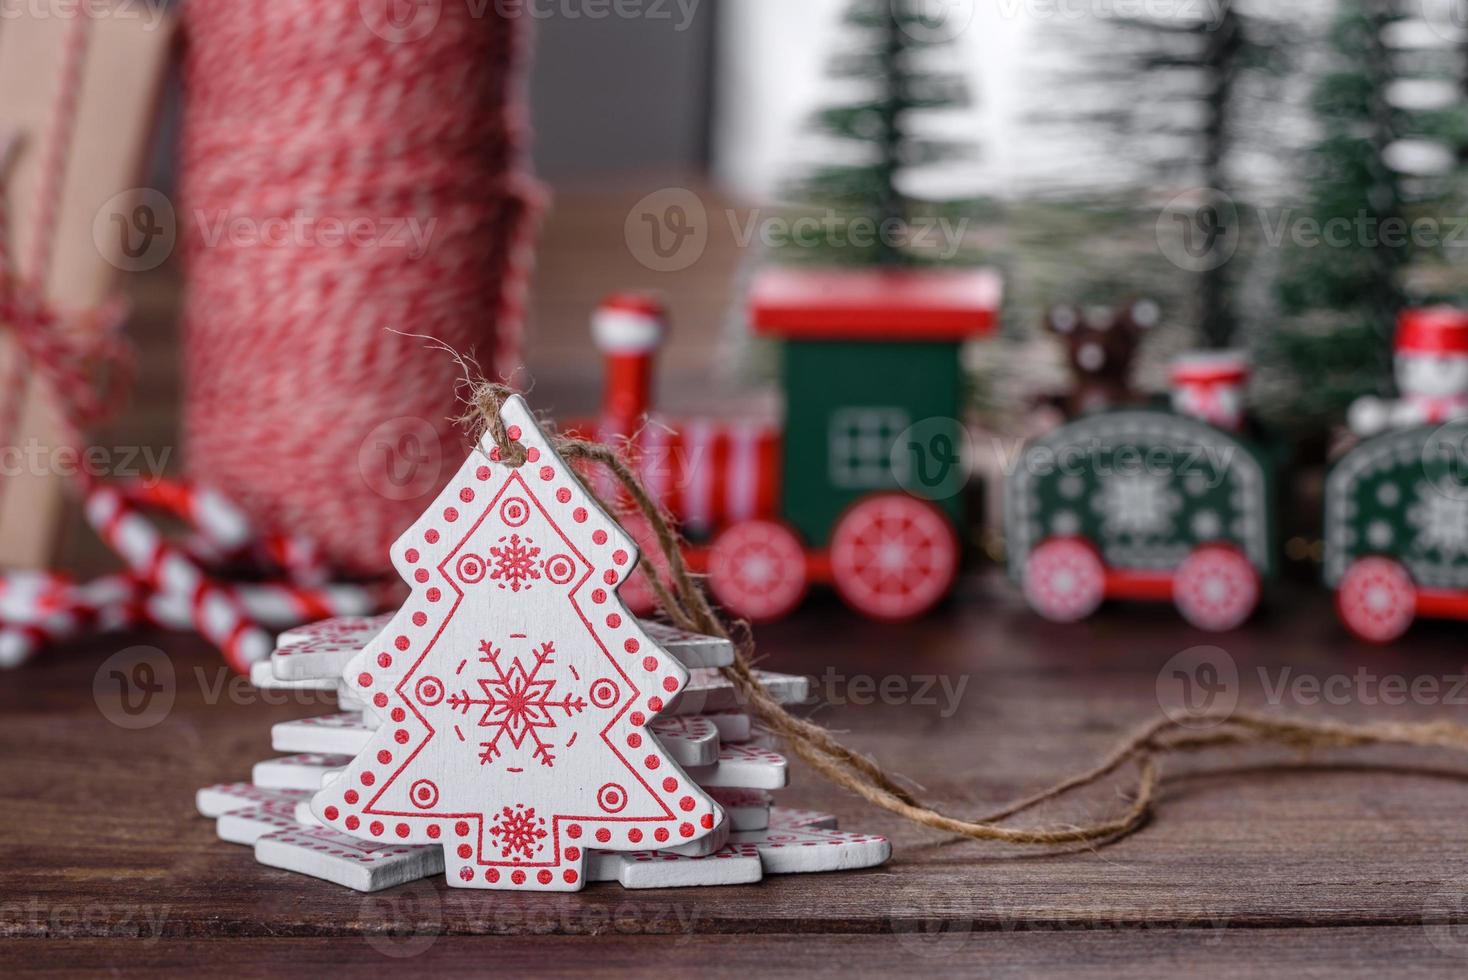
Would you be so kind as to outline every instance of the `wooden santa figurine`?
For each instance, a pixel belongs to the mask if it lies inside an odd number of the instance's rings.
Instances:
[[[1350,409],[1349,424],[1353,433],[1366,439],[1389,430],[1445,422],[1468,415],[1468,312],[1447,306],[1405,310],[1399,318],[1395,354],[1395,375],[1402,397],[1395,401],[1366,397],[1357,400]]]
[[[1174,361],[1171,371],[1171,400],[1174,411],[1205,422],[1236,435],[1244,430],[1247,416],[1245,399],[1249,373],[1248,357],[1240,351],[1196,351],[1182,355]]]

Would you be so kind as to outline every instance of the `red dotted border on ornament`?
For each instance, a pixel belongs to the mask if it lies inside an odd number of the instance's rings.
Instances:
[[[199,794],[215,794],[229,798],[249,801],[257,805],[262,805],[267,802],[283,799],[294,801],[310,799],[313,794],[310,790],[280,789],[269,789],[258,787],[251,783],[238,782],[217,784],[202,788]]]
[[[725,745],[721,745],[719,756],[719,762],[751,762],[775,765],[783,767],[787,766],[787,758],[775,751],[756,746],[734,743]]]
[[[755,844],[743,843],[730,843],[717,851],[707,855],[691,856],[675,854],[666,852],[646,851],[631,852],[627,857],[638,862],[716,861],[739,857],[746,858],[758,858],[758,849]]]
[[[719,787],[713,787],[708,790],[711,796],[718,802],[727,807],[767,807],[771,805],[773,798],[768,791],[743,788]]]
[[[246,821],[263,824],[281,830],[294,830],[300,826],[294,818],[294,805],[288,815],[270,811],[265,806],[231,811],[223,814],[219,818],[221,822]]]
[[[658,718],[648,724],[649,729],[659,735],[680,736],[695,740],[702,740],[717,734],[717,729],[711,721],[698,715],[689,715],[679,716],[675,715]]]
[[[390,622],[390,616],[342,616],[318,621],[287,630],[285,635],[292,636],[292,642],[276,652],[283,652],[302,643],[324,639],[360,638],[365,641],[373,637]]]
[[[422,846],[397,846],[380,848],[369,851],[354,850],[350,843],[325,841],[299,830],[295,831],[280,831],[267,836],[274,842],[350,860],[368,866],[381,863],[388,859],[418,853]],[[327,829],[328,833],[343,837],[335,831]]]
[[[759,835],[758,839],[742,842],[761,848],[840,846],[864,844],[889,844],[886,836],[861,834],[815,828],[799,828],[771,825],[767,830],[744,832],[745,838]]]

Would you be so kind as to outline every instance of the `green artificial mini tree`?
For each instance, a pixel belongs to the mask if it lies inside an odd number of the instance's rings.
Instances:
[[[1314,86],[1311,103],[1320,136],[1304,153],[1305,203],[1302,216],[1329,233],[1319,242],[1285,244],[1276,290],[1281,322],[1261,342],[1260,359],[1270,395],[1267,412],[1296,430],[1319,430],[1338,422],[1353,399],[1368,393],[1389,394],[1392,386],[1393,342],[1398,312],[1410,303],[1453,298],[1453,290],[1432,284],[1431,266],[1442,263],[1450,214],[1459,213],[1458,173],[1402,170],[1401,149],[1411,144],[1441,147],[1446,158],[1460,157],[1466,141],[1460,105],[1404,105],[1396,94],[1403,83],[1440,79],[1448,90],[1461,71],[1462,53],[1447,46],[1424,52],[1394,42],[1408,21],[1400,0],[1338,0],[1336,17],[1329,33],[1329,62]],[[1434,235],[1425,238],[1412,232],[1426,219]]]
[[[1060,107],[1035,113],[1035,122],[1078,130],[1104,151],[1106,161],[1126,161],[1125,185],[1102,190],[1110,202],[1129,200],[1150,237],[1159,199],[1188,196],[1209,213],[1211,240],[1237,242],[1246,231],[1240,218],[1250,193],[1237,178],[1240,157],[1270,142],[1275,113],[1258,111],[1288,67],[1287,31],[1266,4],[1231,2],[1214,5],[1185,5],[1167,13],[1151,11],[1091,17],[1069,33],[1067,66],[1057,71],[1054,81],[1075,94]],[[1137,263],[1120,288],[1155,294],[1174,292],[1187,296],[1186,313],[1175,307],[1171,319],[1184,321],[1204,346],[1221,348],[1236,344],[1239,332],[1239,258],[1189,269],[1186,284],[1174,268],[1162,277],[1175,282],[1156,284],[1157,270]],[[1113,298],[1119,285],[1113,269],[1095,271]]]
[[[831,142],[835,157],[816,164],[785,188],[785,196],[795,208],[806,214],[819,214],[825,230],[813,241],[793,242],[778,255],[783,260],[845,265],[890,266],[934,261],[913,245],[909,232],[919,216],[934,217],[963,209],[963,203],[925,201],[914,195],[910,179],[917,170],[971,157],[975,151],[969,142],[937,135],[924,125],[927,117],[969,106],[968,83],[958,71],[935,64],[948,41],[944,23],[933,21],[923,0],[852,0],[842,19],[846,45],[830,62],[828,73],[834,87],[852,93],[846,99],[816,111],[810,126]]]
[[[1307,155],[1307,212],[1316,222],[1351,228],[1340,247],[1290,247],[1277,288],[1285,323],[1273,345],[1300,381],[1292,399],[1300,416],[1336,415],[1354,398],[1390,376],[1391,340],[1396,315],[1405,302],[1401,274],[1410,259],[1408,242],[1371,232],[1403,220],[1405,211],[1400,177],[1386,162],[1386,151],[1399,137],[1402,121],[1386,100],[1386,91],[1396,76],[1394,61],[1383,40],[1386,29],[1401,17],[1383,0],[1343,0],[1330,35],[1333,62],[1317,83],[1311,103],[1322,133]]]

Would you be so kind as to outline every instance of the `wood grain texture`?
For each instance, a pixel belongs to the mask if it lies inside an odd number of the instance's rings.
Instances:
[[[427,884],[404,888],[403,915],[421,898],[442,912],[444,934],[578,933],[629,907],[649,933],[883,932],[932,919],[1000,931],[1095,927],[1421,926],[1425,916],[1459,914],[1468,892],[1468,856],[1460,846],[1468,800],[1468,761],[1442,753],[1381,750],[1318,759],[1310,768],[1275,752],[1219,753],[1173,767],[1156,821],[1136,837],[1104,849],[1038,854],[942,839],[847,797],[796,765],[782,803],[839,813],[845,828],[888,834],[896,845],[892,863],[875,871],[768,879],[757,887],[629,895],[614,886],[596,886],[579,896],[498,895],[481,903]],[[194,639],[149,635],[173,665],[175,698],[169,715],[152,728],[127,732],[107,721],[91,694],[97,667],[124,641],[69,651],[0,680],[0,779],[7,788],[4,861],[7,898],[50,908],[87,902],[160,914],[166,937],[346,935],[384,929],[380,905],[324,883],[256,866],[248,850],[217,842],[211,823],[192,812],[196,787],[243,777],[268,750],[271,723],[325,711],[314,692],[260,692],[229,681],[213,655]],[[1076,631],[1041,626],[1004,596],[1004,583],[983,577],[972,595],[921,626],[891,631],[853,622],[828,604],[761,634],[766,666],[813,673],[829,705],[815,714],[955,810],[979,813],[1095,760],[1126,730],[1156,714],[1156,667],[1194,638],[1171,617],[1110,612]],[[1405,669],[1407,661],[1340,642],[1320,596],[1291,596],[1297,617],[1276,616],[1227,642],[1244,675],[1244,705],[1272,710],[1250,674],[1278,663],[1261,650],[1287,651],[1299,673]],[[930,675],[966,685],[956,705],[864,704],[863,679],[916,691]],[[1452,634],[1421,633],[1411,661],[1424,677],[1453,673]],[[1045,820],[1080,820],[1117,806],[1115,784],[1048,811]],[[1432,717],[1452,708],[1344,706],[1330,715],[1381,718]],[[48,935],[49,924],[8,911],[0,928],[15,936]],[[103,682],[101,704],[113,711],[117,695]]]
[[[255,863],[248,848],[222,843],[192,805],[198,786],[246,778],[252,763],[269,755],[272,723],[335,711],[326,694],[258,691],[231,677],[202,642],[166,634],[111,638],[61,651],[0,679],[0,963],[0,967],[252,975],[344,964],[400,974],[405,963],[380,951],[381,940],[421,930],[433,943],[406,968],[467,972],[492,962],[526,972],[581,963],[627,974],[802,972],[837,966],[846,973],[1133,975],[1461,975],[1468,951],[1468,760],[1446,753],[1385,750],[1322,756],[1306,767],[1283,752],[1228,752],[1172,763],[1157,818],[1136,837],[1106,849],[1037,853],[942,839],[820,784],[797,762],[780,804],[838,812],[843,828],[888,834],[896,850],[887,867],[845,874],[767,878],[757,886],[630,893],[606,884],[572,895],[478,894],[423,881],[368,897]],[[1241,707],[1344,720],[1462,719],[1463,626],[1425,622],[1395,649],[1371,649],[1348,640],[1321,591],[1280,585],[1255,623],[1220,640],[1190,632],[1170,609],[1113,607],[1079,627],[1049,626],[1029,614],[1001,576],[977,569],[933,618],[901,628],[856,621],[828,597],[815,596],[794,620],[758,631],[762,668],[810,674],[824,704],[813,715],[960,814],[979,815],[1092,763],[1125,734],[1158,714],[1158,673],[1174,654],[1201,643],[1221,646],[1238,668]],[[584,344],[585,314],[605,286],[638,284],[634,269],[598,265],[577,245],[580,228],[613,254],[631,193],[556,212],[541,269],[537,400],[568,414],[593,405],[597,368]],[[141,295],[144,397],[107,443],[173,446],[170,312],[175,284],[164,275]],[[137,642],[159,648],[172,666],[174,705],[156,726],[131,732],[107,721],[118,687],[101,668],[110,655]],[[705,355],[718,339],[712,283],[732,267],[731,255],[714,252],[693,278],[668,277],[702,316],[677,328],[665,385],[675,392],[706,387]],[[1081,821],[1117,808],[1122,779],[1037,814],[1035,819]],[[1436,695],[1400,703],[1383,677],[1436,680]],[[77,533],[69,557],[72,568],[106,568],[106,553]],[[1335,705],[1309,692],[1337,677]],[[1289,695],[1291,681],[1304,677],[1303,698]]]
[[[1193,930],[1110,930],[1009,934],[977,931],[926,936],[768,936],[755,943],[744,937],[683,935],[667,937],[617,931],[577,936],[538,936],[533,940],[478,937],[451,940],[427,935],[341,941],[328,940],[146,941],[93,940],[15,941],[0,947],[0,969],[10,972],[44,960],[49,971],[66,974],[247,978],[348,972],[353,976],[404,975],[463,976],[589,973],[596,976],[803,977],[829,972],[834,964],[845,977],[1026,977],[1101,978],[1125,974],[1128,978],[1170,980],[1180,975],[1305,980],[1388,976],[1411,978],[1461,975],[1462,957],[1429,941],[1420,929],[1247,930],[1204,932]]]

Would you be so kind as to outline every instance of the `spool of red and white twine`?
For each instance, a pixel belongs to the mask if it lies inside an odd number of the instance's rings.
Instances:
[[[506,377],[519,363],[519,329],[540,189],[524,174],[520,74],[527,18],[463,4],[421,4],[405,22],[386,18],[393,4],[303,0],[244,5],[234,0],[191,0],[184,11],[188,45],[180,217],[189,277],[185,313],[186,459],[197,479],[227,488],[256,524],[315,539],[332,566],[362,575],[386,572],[389,545],[416,517],[464,449],[454,428],[456,367],[450,359],[392,331],[430,336],[476,357],[486,375]]]
[[[80,585],[54,573],[0,577],[0,667],[16,666],[43,648],[89,631],[148,625],[195,630],[214,642],[237,670],[269,653],[272,629],[329,616],[360,614],[382,604],[380,587],[328,583],[332,570],[372,574],[385,568],[388,545],[434,490],[440,455],[457,452],[453,365],[388,330],[435,336],[503,376],[517,364],[524,291],[541,191],[520,169],[523,126],[517,86],[524,20],[456,5],[422,5],[433,25],[372,18],[376,5],[317,0],[280,0],[265,7],[196,0],[189,5],[183,229],[191,275],[186,317],[186,430],[191,468],[236,494],[245,507],[202,485],[108,485],[82,478],[88,519],[129,570]],[[77,440],[100,395],[48,347],[56,320],[0,261],[0,308],[37,364],[53,374]],[[374,480],[362,461],[373,440],[426,433],[439,445],[419,445],[408,465],[430,464],[435,470],[404,495],[393,481]],[[160,509],[190,525],[194,534],[179,544],[164,538],[143,514]],[[64,162],[71,104],[59,97],[50,156]],[[239,566],[264,572],[241,582],[229,576]]]

